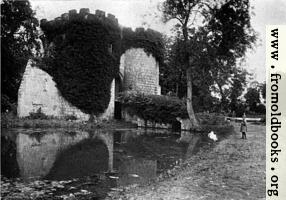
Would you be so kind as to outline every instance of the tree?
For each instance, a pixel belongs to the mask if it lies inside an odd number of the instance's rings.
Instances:
[[[239,0],[220,1],[214,2],[202,0],[166,0],[161,7],[163,14],[163,18],[165,22],[172,20],[178,20],[176,25],[177,31],[181,32],[183,39],[183,45],[182,45],[187,82],[187,104],[188,114],[193,126],[195,127],[199,126],[194,113],[192,99],[193,92],[192,90],[193,80],[196,69],[203,68],[207,71],[211,71],[211,77],[218,82],[218,80],[225,80],[224,74],[230,74],[225,72],[231,69],[229,68],[235,65],[238,58],[242,58],[247,50],[255,40],[255,35],[250,23],[249,4],[249,0]],[[195,24],[199,16],[201,22],[200,25]]]
[[[184,66],[184,53],[181,47],[183,44],[183,39],[178,35],[175,37],[170,37],[166,39],[166,44],[165,61],[164,65],[160,65],[160,73],[161,75],[160,80],[160,84],[162,88],[162,93],[176,96],[180,98],[186,98],[187,94],[187,87],[186,76]],[[215,109],[216,98],[212,97],[210,88],[213,82],[210,76],[209,72],[202,67],[193,72],[194,80],[192,87],[193,87],[193,104],[195,112],[210,111],[214,111]]]
[[[250,110],[250,111],[254,111],[254,112],[256,111],[256,107],[260,104],[260,93],[258,89],[259,88],[248,88],[247,92],[244,96],[246,100],[246,104],[249,106]]]
[[[184,68],[182,66],[184,65],[182,55],[182,50],[180,47],[182,44],[182,40],[178,37],[174,37],[176,38],[166,38],[166,42],[165,59],[164,65],[160,66],[160,72],[161,76],[160,79],[161,83],[160,84],[162,88],[162,93],[164,94],[171,93],[176,96],[180,98],[186,97],[186,80]]]
[[[11,105],[17,102],[17,98],[18,90],[23,73],[28,59],[33,53],[33,49],[35,50],[39,48],[38,44],[36,40],[37,36],[36,32],[37,32],[36,28],[38,25],[38,21],[34,16],[35,14],[32,10],[30,4],[28,0],[16,1],[8,0],[4,0],[1,4],[1,50],[2,54],[1,65],[1,83],[2,87],[1,94],[1,113],[7,109],[11,109]]]
[[[261,84],[260,87],[260,91],[263,99],[265,100],[266,98],[266,83],[265,82]]]
[[[237,69],[235,74],[234,75],[231,86],[230,91],[231,91],[230,94],[229,99],[230,97],[230,107],[231,111],[237,110],[239,102],[238,99],[242,94],[245,88],[246,84],[246,78],[249,73],[245,70],[241,69]]]

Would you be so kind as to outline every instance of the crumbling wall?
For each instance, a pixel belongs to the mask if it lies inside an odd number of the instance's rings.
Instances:
[[[37,112],[38,109],[41,108],[41,112],[49,116],[60,117],[64,117],[68,115],[72,115],[76,116],[80,120],[85,121],[89,119],[90,115],[83,112],[77,108],[73,106],[63,98],[61,96],[57,88],[55,83],[50,75],[44,71],[35,66],[34,68],[32,65],[32,61],[29,61],[25,70],[20,87],[18,93],[18,107],[17,111],[19,117],[24,117],[29,116],[29,112]],[[98,119],[105,119],[112,118],[114,114],[114,101],[115,83],[114,79],[111,85],[111,96],[110,101],[108,107],[104,113]]]
[[[161,89],[159,85],[159,64],[156,60],[152,55],[147,55],[143,48],[131,48],[124,53],[121,57],[120,62],[120,72],[123,76],[123,90],[136,90],[142,92],[146,94],[156,94],[161,95]]]

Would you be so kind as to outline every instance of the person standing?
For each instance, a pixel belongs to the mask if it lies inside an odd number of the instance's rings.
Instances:
[[[242,133],[242,138],[240,139],[246,139],[247,126],[246,117],[244,113],[240,128],[240,132]]]

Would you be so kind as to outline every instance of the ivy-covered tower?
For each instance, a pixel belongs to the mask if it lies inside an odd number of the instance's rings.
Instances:
[[[30,112],[35,112],[40,109],[43,113],[60,117],[64,117],[68,115],[74,115],[82,120],[97,118],[112,118],[114,111],[114,105],[115,97],[120,91],[127,90],[135,90],[150,94],[160,94],[159,77],[159,66],[163,61],[163,44],[161,34],[150,29],[139,28],[134,31],[129,28],[125,28],[119,25],[117,19],[114,15],[110,14],[105,15],[105,12],[97,10],[92,15],[87,8],[82,8],[79,12],[72,10],[51,21],[41,20],[41,27],[43,34],[41,38],[43,42],[44,54],[42,57],[29,62],[19,91],[18,114],[21,117],[29,115]],[[35,83],[38,86],[31,89]]]

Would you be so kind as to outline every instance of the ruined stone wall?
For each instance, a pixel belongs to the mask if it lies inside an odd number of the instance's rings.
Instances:
[[[29,112],[36,112],[40,108],[44,114],[57,117],[64,117],[68,115],[73,115],[82,120],[88,120],[90,116],[73,106],[62,97],[51,76],[36,66],[34,67],[31,66],[31,61],[28,62],[18,93],[18,116],[21,117],[29,116]],[[154,94],[161,95],[161,89],[159,85],[159,64],[155,57],[146,53],[143,48],[131,48],[122,55],[120,61],[120,70],[122,77],[122,90],[136,90],[148,94]],[[118,25],[118,20],[114,15],[110,14],[105,15],[105,12],[99,10],[95,10],[95,14],[91,14],[87,8],[81,8],[78,14],[76,10],[70,10],[69,13],[65,13],[51,21],[44,19],[41,20],[41,24],[55,24],[60,21],[66,21],[78,15],[80,15],[87,19],[97,18],[101,20],[106,20],[115,24]],[[115,94],[115,81],[113,80],[111,87],[111,98],[108,107],[105,111],[99,118],[102,119],[114,118]],[[50,45],[48,41],[44,41],[44,46]]]
[[[131,48],[124,53],[121,57],[120,62],[120,72],[123,76],[123,90],[136,90],[142,92],[146,94],[156,94],[161,95],[161,89],[159,85],[159,64],[156,60],[152,55],[148,55],[142,48]]]
[[[19,90],[18,95],[18,107],[17,111],[19,117],[24,117],[29,116],[29,112],[36,112],[40,107],[42,112],[43,113],[50,116],[60,117],[64,117],[68,115],[72,115],[76,116],[80,120],[85,121],[89,119],[89,114],[84,113],[80,110],[72,105],[63,98],[61,96],[57,88],[55,83],[50,75],[37,67],[33,67],[31,61],[29,61],[25,70]],[[111,86],[111,96],[109,104],[107,110],[98,118],[105,119],[112,118],[114,114],[114,101],[115,83],[114,79]]]

